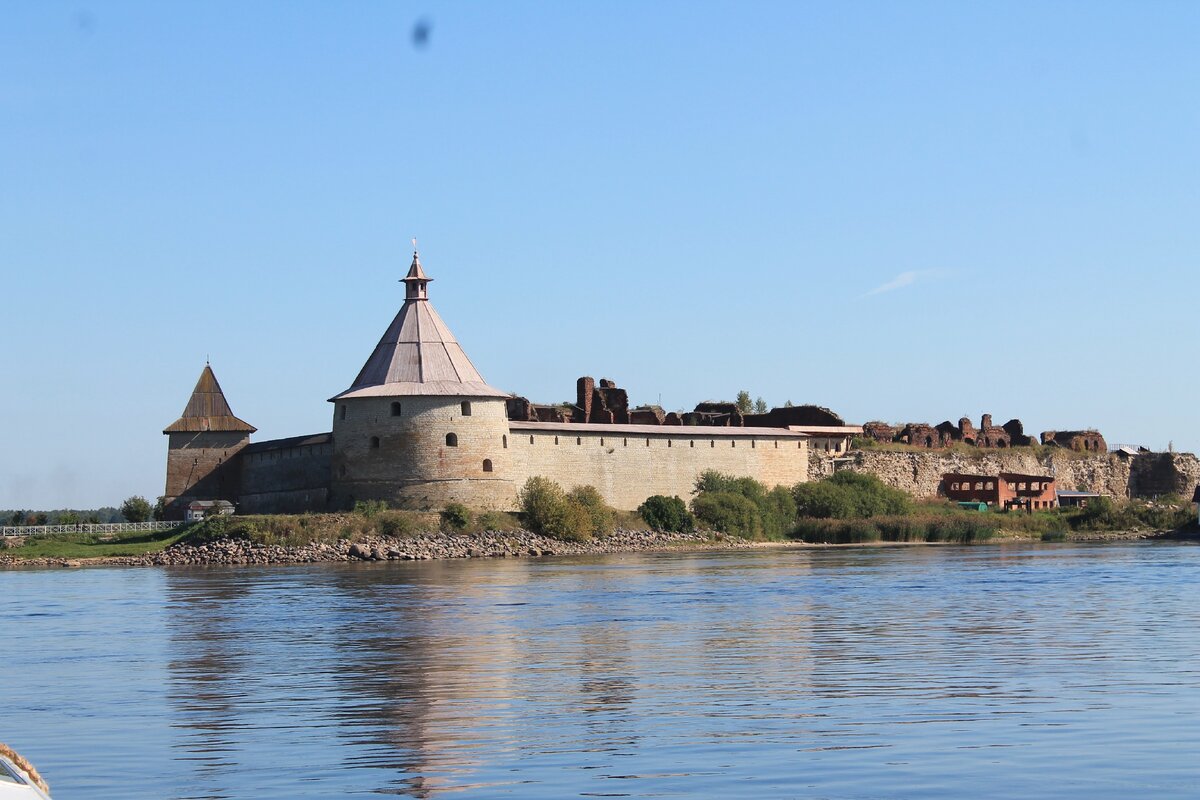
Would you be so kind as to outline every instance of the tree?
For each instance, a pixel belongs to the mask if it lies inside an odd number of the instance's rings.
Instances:
[[[22,510],[17,510],[12,513],[10,520],[10,524],[14,526],[21,526],[26,524],[27,520],[27,512]]]
[[[749,392],[744,390],[738,392],[736,399],[736,408],[744,414],[751,413],[753,405]]]
[[[157,499],[152,512],[153,519],[157,521],[162,521],[166,519],[167,507],[166,496],[159,496]]]
[[[785,401],[784,406],[786,408],[790,408],[794,407],[794,403],[789,399]]]
[[[759,397],[755,402],[754,410],[756,414],[765,414],[768,412],[768,408],[767,404],[763,398]]]
[[[125,520],[129,522],[145,522],[151,519],[152,508],[149,502],[143,496],[131,496],[124,501],[120,507],[120,511]]]

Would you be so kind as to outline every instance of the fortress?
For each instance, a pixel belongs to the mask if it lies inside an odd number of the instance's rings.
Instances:
[[[235,416],[210,366],[206,365],[181,417],[163,431],[169,437],[165,496],[169,516],[178,518],[193,500],[229,500],[243,513],[285,513],[347,509],[357,501],[381,500],[396,508],[439,509],[451,502],[500,510],[516,508],[518,492],[530,476],[545,476],[565,486],[593,484],[615,508],[632,510],[652,494],[689,496],[699,474],[708,469],[754,478],[769,486],[794,484],[808,479],[810,441],[825,453],[845,453],[851,435],[862,431],[827,410],[811,406],[775,409],[765,414],[745,415],[732,404],[702,403],[694,412],[665,414],[657,406],[629,410],[625,393],[608,380],[579,379],[575,407],[538,406],[487,385],[429,300],[429,279],[416,252],[405,279],[405,301],[349,388],[333,397],[332,432],[252,443],[253,426]]]

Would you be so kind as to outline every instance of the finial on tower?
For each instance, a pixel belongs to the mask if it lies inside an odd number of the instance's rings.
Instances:
[[[417,249],[417,241],[415,236],[412,240],[414,250],[412,263],[406,277],[402,279],[406,286],[406,300],[427,300],[427,284],[432,280],[426,276],[419,260],[419,253]]]

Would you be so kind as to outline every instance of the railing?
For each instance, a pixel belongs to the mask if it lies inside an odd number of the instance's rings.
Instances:
[[[185,524],[183,521],[152,521],[142,522],[108,523],[104,524],[80,523],[27,526],[8,526],[0,527],[0,536],[37,536],[61,533],[112,533],[132,531],[153,531],[166,530]]]

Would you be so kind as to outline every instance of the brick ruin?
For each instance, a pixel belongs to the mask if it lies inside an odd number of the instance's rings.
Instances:
[[[576,400],[574,404],[546,405],[533,403],[524,397],[511,397],[506,401],[509,420],[537,422],[570,422],[588,424],[636,424],[660,426],[773,427],[785,428],[792,426],[847,426],[842,417],[827,408],[811,405],[777,407],[763,414],[743,413],[735,403],[708,401],[698,403],[692,411],[668,412],[656,405],[646,405],[630,408],[626,390],[619,388],[612,379],[603,378],[597,383],[592,377],[584,376],[576,381]]]
[[[1036,440],[1025,433],[1022,420],[1012,419],[1002,425],[994,425],[991,414],[983,414],[977,428],[968,417],[959,418],[957,425],[947,420],[935,426],[918,421],[895,426],[881,421],[874,421],[863,424],[864,436],[882,443],[900,443],[927,449],[941,449],[960,443],[982,448],[1000,449],[1033,445]],[[1041,444],[1089,452],[1107,452],[1107,446],[1102,436],[1095,430],[1082,431],[1046,432],[1041,434]]]
[[[1042,445],[1056,446],[1083,452],[1107,452],[1107,444],[1102,435],[1096,430],[1062,431],[1046,431],[1041,434]]]

